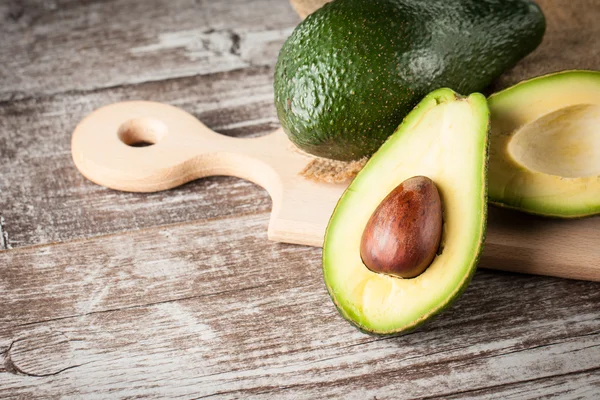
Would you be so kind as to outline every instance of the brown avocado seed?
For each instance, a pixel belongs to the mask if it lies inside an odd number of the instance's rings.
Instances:
[[[440,243],[442,231],[442,206],[438,190],[432,180],[423,176],[416,176],[406,180],[389,193],[372,214],[366,226],[361,239],[360,254],[363,262],[371,271],[404,278],[413,278],[422,273],[433,261]]]

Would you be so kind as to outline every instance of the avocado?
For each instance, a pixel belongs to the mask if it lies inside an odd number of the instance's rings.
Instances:
[[[567,218],[587,216],[600,213],[600,71],[566,71],[528,80],[490,96],[491,124],[489,174],[489,198],[491,203],[537,215]]]
[[[403,333],[423,323],[441,311],[460,295],[468,284],[475,270],[484,239],[487,214],[486,176],[489,112],[485,97],[477,92],[465,98],[444,87],[426,96],[406,118],[398,128],[371,158],[342,195],[329,221],[325,236],[322,256],[324,279],[331,298],[342,316],[364,331],[379,335]],[[422,273],[412,278],[404,278],[370,270],[361,259],[361,242],[367,226],[382,203],[398,186],[410,178],[420,176],[429,178],[436,185],[441,202],[443,224],[439,246],[433,260]],[[424,195],[423,198],[435,199],[435,195]]]
[[[481,91],[495,78],[537,47],[545,31],[545,18],[536,3],[526,0],[334,0],[308,16],[293,32],[281,49],[276,66],[274,80],[275,103],[280,123],[292,142],[305,151],[315,155],[338,160],[356,160],[374,153],[413,107],[429,92],[440,87],[448,87],[465,94]]]

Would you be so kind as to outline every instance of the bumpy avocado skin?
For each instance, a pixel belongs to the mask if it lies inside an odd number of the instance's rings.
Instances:
[[[295,29],[282,48],[276,65],[274,85],[277,114],[284,130],[292,142],[311,154],[339,160],[353,160],[373,154],[424,95],[439,87],[447,87],[466,94],[483,90],[494,79],[536,48],[541,41],[545,30],[545,19],[539,7],[533,2],[525,0],[336,0],[312,14]]]

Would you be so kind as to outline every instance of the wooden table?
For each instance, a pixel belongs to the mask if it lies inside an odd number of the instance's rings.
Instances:
[[[191,112],[210,127],[229,136],[263,135],[278,126],[272,99],[272,75],[278,49],[300,19],[285,0],[191,1],[1,0],[0,11],[0,237],[0,398],[60,397],[75,398],[173,397],[272,398],[283,399],[339,397],[360,399],[435,398],[600,398],[600,284],[596,283],[479,270],[461,301],[434,321],[407,336],[388,338],[370,337],[359,332],[339,317],[328,297],[321,275],[320,249],[267,242],[266,229],[271,203],[266,191],[242,180],[224,177],[203,179],[173,190],[152,194],[122,193],[99,187],[84,179],[74,167],[70,154],[70,134],[79,120],[102,104],[142,98],[172,104]],[[548,33],[542,47],[495,83],[502,88],[525,77],[567,68],[600,69],[600,3],[596,0],[539,0],[548,17]]]

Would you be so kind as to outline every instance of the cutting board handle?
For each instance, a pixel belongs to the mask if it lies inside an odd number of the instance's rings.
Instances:
[[[165,104],[143,101],[116,103],[100,108],[81,121],[72,135],[72,151],[74,162],[83,175],[95,183],[117,190],[136,192],[152,192],[169,189],[201,177],[215,175],[229,175],[243,178],[261,185],[271,193],[278,192],[279,177],[265,157],[266,149],[276,146],[277,138],[272,134],[256,138],[232,138],[214,132],[193,116],[178,108]]]
[[[136,192],[152,192],[169,189],[201,177],[217,175],[236,176],[256,183],[269,191],[273,204],[268,233],[271,240],[321,246],[326,225],[335,205],[346,185],[313,182],[303,178],[300,173],[311,158],[293,147],[281,129],[259,138],[233,138],[214,132],[193,116],[179,108],[164,104],[144,101],[133,101],[112,104],[98,109],[81,121],[74,131],[72,138],[72,155],[76,166],[85,177],[98,184],[117,190]]]

